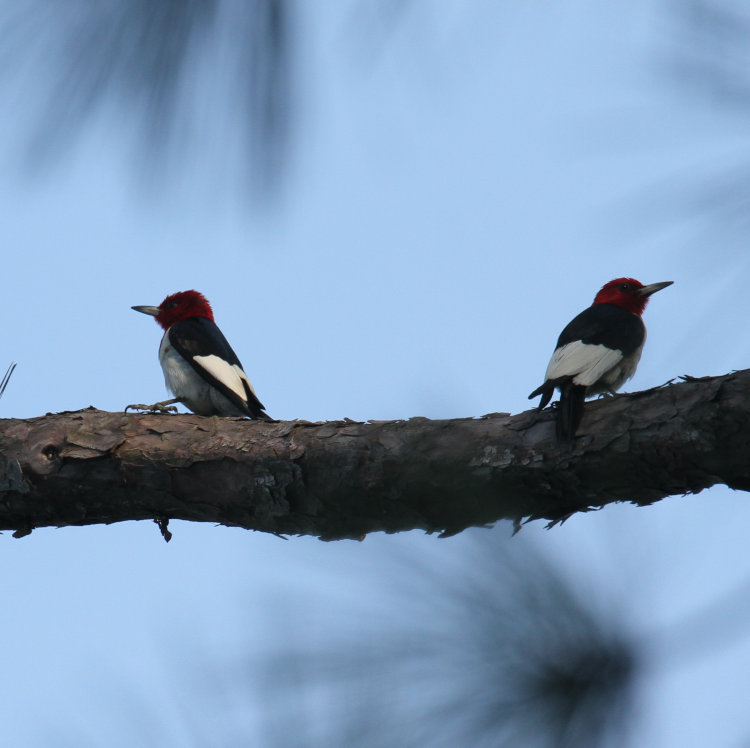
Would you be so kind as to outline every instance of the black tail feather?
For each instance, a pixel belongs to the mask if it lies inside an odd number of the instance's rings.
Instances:
[[[551,399],[554,393],[555,387],[555,383],[548,380],[532,392],[528,397],[528,399],[532,399],[538,395],[542,395],[538,408],[540,410],[544,409]]]
[[[571,441],[574,437],[583,415],[586,387],[578,385],[566,384],[561,389],[557,415],[557,437],[560,442]]]

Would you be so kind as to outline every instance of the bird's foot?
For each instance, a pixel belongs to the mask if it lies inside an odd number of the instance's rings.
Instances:
[[[129,409],[142,412],[145,414],[166,414],[177,413],[177,407],[171,404],[180,401],[173,399],[149,405],[143,404],[131,404],[126,406],[124,412],[128,412]]]

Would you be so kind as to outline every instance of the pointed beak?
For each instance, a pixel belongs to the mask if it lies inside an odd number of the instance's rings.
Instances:
[[[159,307],[153,306],[132,306],[131,308],[136,311],[149,315],[153,316],[157,316],[160,311]]]
[[[643,296],[648,297],[653,294],[673,284],[673,281],[668,281],[664,282],[660,282],[647,285],[638,290],[638,293]],[[146,308],[141,308],[138,310],[142,310]]]

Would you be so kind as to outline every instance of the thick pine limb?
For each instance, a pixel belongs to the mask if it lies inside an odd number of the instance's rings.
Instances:
[[[167,522],[171,518],[224,524],[280,534],[308,534],[326,539],[359,538],[372,531],[396,532],[415,528],[448,534],[505,518],[518,522],[531,518],[559,519],[616,501],[648,504],[672,495],[694,493],[718,483],[750,491],[750,369],[719,377],[692,379],[653,390],[588,402],[578,436],[572,444],[557,444],[553,410],[439,421],[423,419],[369,423],[256,422],[185,415],[143,415],[106,412],[90,409],[23,420],[0,420],[0,527],[22,535],[37,527],[79,525],[154,518],[168,539]]]

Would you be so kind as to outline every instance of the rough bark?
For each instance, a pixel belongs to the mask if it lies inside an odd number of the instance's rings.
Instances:
[[[694,493],[720,482],[741,491],[750,488],[750,369],[719,377],[691,379],[652,390],[589,402],[574,445],[557,445],[552,410],[438,421],[421,418],[383,422],[262,422],[183,415],[146,415],[103,412],[92,408],[24,420],[0,419],[0,529],[12,529],[18,537],[37,527],[79,525],[146,519],[156,519],[168,539],[166,521],[173,518],[216,523],[282,534],[310,534],[326,539],[359,538],[372,531],[396,532],[415,528],[448,534],[506,518],[517,523],[527,518],[557,519],[619,500],[645,505],[671,495]]]

